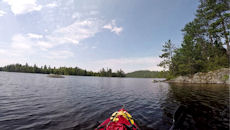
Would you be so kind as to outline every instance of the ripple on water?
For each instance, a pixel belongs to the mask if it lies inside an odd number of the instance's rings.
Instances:
[[[11,73],[0,72],[0,85],[0,130],[26,130],[24,129],[45,130],[55,129],[60,130],[68,130],[93,129],[98,121],[102,122],[114,112],[121,108],[122,104],[129,111],[142,129],[169,129],[172,124],[172,119],[174,112],[179,105],[182,104],[188,107],[188,112],[182,128],[187,129],[229,129],[229,86],[197,85],[181,85],[162,83],[152,83],[152,79],[118,78],[80,77],[82,76],[67,76],[62,79],[51,79],[46,77],[46,75],[35,74]]]

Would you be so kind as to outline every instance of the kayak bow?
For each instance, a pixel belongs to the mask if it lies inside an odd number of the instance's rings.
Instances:
[[[139,128],[135,122],[134,121],[131,115],[123,108],[122,108],[118,111],[114,112],[110,118],[108,118],[95,129],[96,130],[139,130]]]

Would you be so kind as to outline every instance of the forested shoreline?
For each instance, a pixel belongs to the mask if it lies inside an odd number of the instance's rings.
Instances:
[[[176,47],[170,39],[163,45],[163,53],[160,57],[164,59],[158,66],[164,67],[167,71],[168,68],[168,78],[170,79],[179,76],[190,75],[194,74],[198,72],[206,72],[223,68],[228,68],[229,66],[230,49],[229,45],[230,33],[230,0],[200,0],[200,4],[196,12],[196,16],[194,20],[185,25],[186,26],[182,29],[183,35],[183,41],[180,47]]]
[[[125,77],[125,74],[123,70],[121,70],[121,69],[115,72],[112,71],[112,69],[106,69],[102,68],[99,72],[88,71],[77,67],[61,67],[55,68],[57,67],[52,67],[45,65],[40,67],[36,66],[38,65],[30,66],[26,63],[25,65],[19,64],[15,64],[7,65],[3,67],[0,67],[0,71],[12,72],[16,72],[33,73],[50,74],[66,75],[70,75],[87,76],[92,76],[109,77]]]
[[[144,70],[141,70],[132,72],[126,74],[126,77],[139,78],[165,78],[167,76],[167,72],[161,71],[154,71]]]
[[[125,77],[144,78],[165,78],[167,74],[166,72],[154,71],[136,71],[128,73],[126,73],[122,70],[121,69],[115,72],[112,71],[112,69],[106,69],[102,68],[99,72],[88,71],[77,67],[58,67],[60,68],[52,67],[45,65],[40,67],[36,66],[38,65],[30,66],[26,63],[25,65],[19,64],[15,64],[7,65],[3,67],[0,67],[0,71],[13,72],[33,73],[48,74],[67,75],[89,76],[109,77]]]

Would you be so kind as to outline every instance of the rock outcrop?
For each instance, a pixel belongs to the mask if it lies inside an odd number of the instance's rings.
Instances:
[[[174,79],[168,81],[168,82],[177,83],[202,83],[219,84],[230,84],[230,68],[224,68],[217,70],[208,72],[206,73],[202,73],[202,72],[194,74],[195,75],[187,76],[180,76]]]

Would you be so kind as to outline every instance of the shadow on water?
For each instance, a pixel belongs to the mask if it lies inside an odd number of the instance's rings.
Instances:
[[[176,110],[177,106],[182,105],[186,106],[187,110],[186,111],[186,116],[184,121],[180,127],[182,129],[218,129],[222,130],[225,129],[229,129],[229,87],[225,85],[211,84],[170,84],[170,88],[169,88],[166,100],[161,104],[162,110],[163,108],[164,113],[162,117],[163,118],[162,125],[165,124],[172,124],[171,120],[173,116],[173,112]]]

